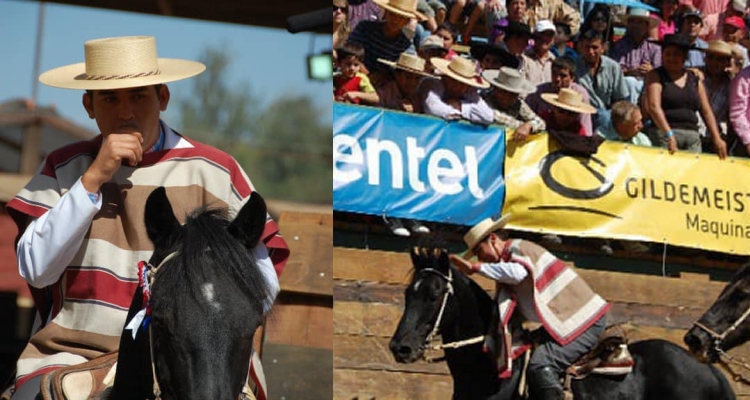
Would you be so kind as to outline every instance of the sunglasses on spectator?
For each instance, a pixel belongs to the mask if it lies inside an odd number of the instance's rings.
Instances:
[[[344,12],[348,11],[347,10],[347,7],[345,7],[333,6],[333,12],[339,11]]]
[[[607,18],[605,17],[596,17],[591,19],[592,22],[607,22]]]

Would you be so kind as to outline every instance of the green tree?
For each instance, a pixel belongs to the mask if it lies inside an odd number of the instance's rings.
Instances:
[[[181,118],[181,133],[212,145],[232,155],[246,171],[261,194],[268,198],[313,203],[332,203],[332,126],[322,118],[323,112],[314,105],[311,97],[287,95],[274,100],[264,109],[260,108],[248,85],[230,86],[226,81],[226,71],[232,61],[227,48],[206,48],[199,59],[208,67],[206,71],[193,79],[193,92],[178,102]]]

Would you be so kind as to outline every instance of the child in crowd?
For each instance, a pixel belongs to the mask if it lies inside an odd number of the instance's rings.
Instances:
[[[364,50],[362,46],[351,43],[345,43],[343,46],[336,49],[338,59],[336,63],[339,71],[333,78],[334,92],[333,91],[335,101],[359,104],[376,105],[380,102],[378,95],[369,79],[363,66]]]

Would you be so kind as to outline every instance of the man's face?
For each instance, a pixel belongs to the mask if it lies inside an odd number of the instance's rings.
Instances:
[[[159,85],[158,94],[154,86],[149,86],[133,88],[110,90],[94,90],[91,95],[84,93],[83,98],[83,104],[90,118],[95,119],[100,132],[105,136],[114,133],[131,133],[138,132],[142,134],[144,141],[144,148],[153,144],[159,134],[159,113],[166,110],[170,96],[169,90],[166,85]]]
[[[561,108],[562,107],[553,106],[553,116],[557,125],[561,129],[574,129],[575,125],[579,122],[579,114],[573,111]]]
[[[558,93],[561,88],[569,88],[573,80],[572,71],[565,68],[555,68],[553,67],[551,72],[553,86]]]
[[[519,97],[519,94],[515,93],[502,89],[498,87],[493,87],[492,91],[492,95],[497,107],[500,109],[507,109],[513,106]]]
[[[519,35],[506,36],[505,41],[508,51],[512,54],[516,56],[520,56],[526,48],[530,39],[530,35],[523,34]]]
[[[733,43],[739,43],[740,39],[741,41],[744,33],[743,30],[736,27],[732,25],[725,24],[723,27],[723,39],[728,42]]]
[[[396,69],[395,76],[396,84],[403,96],[408,97],[415,93],[418,85],[422,77],[418,74],[398,69]]]
[[[622,122],[616,129],[619,136],[626,141],[638,134],[643,127],[642,119],[642,115],[640,110],[635,109],[631,114],[630,118]]]
[[[627,24],[627,32],[634,40],[638,42],[646,38],[648,32],[649,26],[649,22],[641,18],[629,18]]]
[[[602,55],[604,51],[604,47],[602,43],[601,39],[595,38],[597,39],[585,40],[582,43],[583,56],[585,60],[589,65],[593,65],[598,64]]]
[[[702,28],[702,21],[699,17],[695,16],[690,16],[683,20],[680,32],[685,34],[694,39],[698,37]]]
[[[485,262],[492,263],[501,261],[500,255],[495,247],[495,243],[499,238],[493,233],[484,240],[477,245],[474,249],[477,259],[481,262]]]
[[[522,21],[524,16],[526,12],[526,0],[512,0],[508,6],[508,19],[514,21]]]
[[[449,97],[456,98],[460,98],[464,96],[467,92],[473,89],[472,87],[461,82],[448,76],[443,76],[441,80],[443,81],[443,85],[445,90],[445,94]]]
[[[391,30],[396,31],[401,29],[409,23],[409,18],[396,13],[389,11],[385,11],[385,25],[387,30]]]
[[[705,60],[706,66],[706,72],[708,76],[716,76],[728,70],[730,66],[731,62],[731,56],[720,55],[720,54],[706,52]]]
[[[551,47],[555,37],[556,33],[552,30],[541,32],[535,35],[534,40],[534,50],[539,54],[543,54],[547,52]]]
[[[499,55],[489,52],[481,59],[480,65],[483,70],[495,69],[499,69],[503,66],[501,57]]]

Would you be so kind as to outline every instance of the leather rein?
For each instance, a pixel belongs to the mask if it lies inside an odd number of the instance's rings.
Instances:
[[[723,340],[732,332],[738,328],[741,323],[745,321],[750,314],[750,307],[748,307],[742,315],[730,326],[721,333],[716,332],[700,322],[696,321],[694,325],[707,333],[713,341],[713,349],[720,356],[719,361],[730,373],[735,381],[750,385],[750,379],[747,378],[740,373],[731,369],[729,364],[734,364],[750,371],[750,364],[743,357],[734,357],[728,354],[721,348]]]
[[[426,272],[435,274],[446,282],[446,289],[443,295],[440,309],[432,330],[428,335],[422,348],[422,350],[442,350],[448,348],[453,349],[462,347],[481,342],[484,340],[484,335],[464,340],[454,342],[430,345],[439,330],[447,303],[449,296],[454,293],[452,271],[449,267],[448,272],[448,276],[435,269],[431,268],[423,268],[418,273]],[[435,358],[427,356],[423,351],[422,358],[427,362],[436,362],[444,360],[444,356]]]

